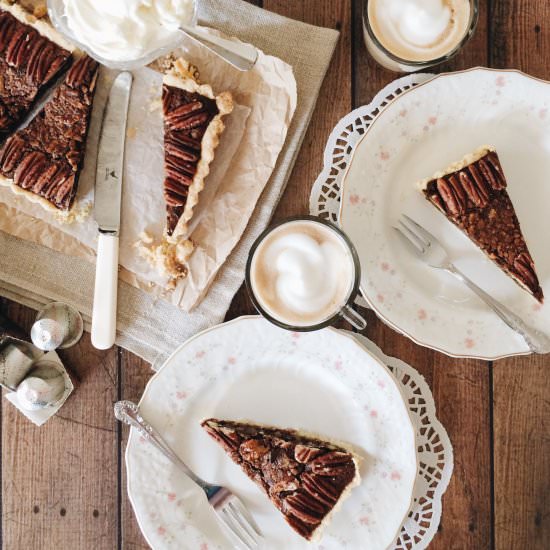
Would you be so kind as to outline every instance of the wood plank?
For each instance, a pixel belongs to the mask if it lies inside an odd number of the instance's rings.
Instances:
[[[326,141],[332,129],[341,117],[351,109],[351,0],[344,0],[337,2],[326,0],[304,0],[299,2],[287,0],[263,0],[263,8],[288,17],[315,25],[339,29],[342,33],[320,94],[312,119],[286,190],[274,215],[274,221],[282,218],[309,213],[309,197],[313,183],[323,166],[323,154]],[[247,314],[256,313],[243,284],[233,301],[225,319],[229,319]]]
[[[127,492],[127,476],[124,455],[130,430],[128,426],[121,426],[122,430],[120,450],[121,468],[121,485],[122,489],[121,502],[121,548],[125,550],[145,550],[149,547],[142,534],[132,509]],[[149,363],[125,350],[121,350],[121,399],[127,399],[137,403],[140,399],[147,383],[154,374]]]
[[[81,342],[69,350],[60,352],[63,361],[73,369],[81,381],[80,385],[55,417],[39,428],[33,425],[6,400],[2,400],[2,523],[3,547],[27,549],[88,548],[111,550],[117,546],[118,516],[117,489],[117,446],[115,421],[111,411],[117,392],[117,353],[115,349],[100,353],[91,346],[89,335],[85,334]],[[28,330],[35,317],[35,311],[11,303],[7,308],[8,317]]]
[[[373,313],[368,312],[369,326],[365,334],[375,342],[389,355],[398,357],[412,365],[425,377],[433,392],[439,417],[447,429],[454,448],[455,458],[454,474],[443,501],[443,514],[438,535],[434,539],[431,548],[489,548],[491,543],[491,502],[490,405],[489,398],[490,378],[489,365],[480,361],[451,359],[439,353],[421,347],[384,325]],[[354,107],[368,103],[380,89],[400,76],[379,66],[369,55],[364,44],[361,15],[363,2],[355,2],[354,11]],[[480,7],[480,19],[476,33],[470,42],[452,61],[441,67],[430,68],[426,72],[440,72],[487,64],[487,2],[482,1]]]
[[[513,358],[495,363],[493,377],[494,409],[495,522],[495,547],[499,549],[550,548],[550,422],[550,387],[548,383],[550,355],[525,358]],[[550,71],[547,62],[550,51],[550,27],[548,23],[548,3],[542,0],[511,0],[507,2],[493,2],[491,17],[493,22],[491,56],[494,67],[517,68],[538,77],[550,79]]]

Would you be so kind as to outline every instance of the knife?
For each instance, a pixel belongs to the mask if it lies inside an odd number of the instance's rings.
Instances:
[[[93,346],[99,349],[108,349],[114,344],[116,332],[116,321],[118,274],[119,233],[125,142],[128,109],[133,76],[128,72],[122,72],[117,76],[112,85],[105,109],[98,150],[95,187],[94,214],[99,229],[93,309],[91,338]]]

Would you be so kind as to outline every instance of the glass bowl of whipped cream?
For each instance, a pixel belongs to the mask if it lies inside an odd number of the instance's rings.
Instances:
[[[147,64],[177,48],[185,38],[178,30],[181,25],[195,25],[197,20],[197,0],[48,0],[48,13],[54,27],[76,45],[102,64],[110,68],[131,70]]]

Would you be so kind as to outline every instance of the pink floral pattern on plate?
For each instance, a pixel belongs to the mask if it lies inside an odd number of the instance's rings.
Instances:
[[[230,487],[244,500],[268,537],[267,548],[320,549],[359,548],[364,540],[370,540],[375,547],[387,547],[397,535],[410,503],[417,467],[415,432],[406,406],[395,379],[385,366],[347,334],[331,329],[299,335],[279,329],[258,317],[237,320],[204,332],[183,345],[167,362],[146,388],[140,407],[144,414],[163,434],[179,454],[197,474]],[[363,457],[361,486],[355,488],[329,527],[320,544],[307,544],[292,532],[258,488],[229,461],[223,452],[200,428],[200,420],[209,415],[254,419],[265,423],[299,428],[349,442]],[[197,487],[177,473],[152,446],[136,444],[138,438],[132,430],[126,454],[129,495],[144,535],[154,550],[190,549],[205,548],[217,550],[227,545]],[[197,359],[198,349],[209,349],[207,356]],[[184,409],[176,395],[185,391]],[[236,359],[230,370],[224,371],[229,358]],[[371,521],[360,521],[368,509]]]
[[[417,183],[484,144],[494,145],[498,150],[522,227],[535,261],[543,289],[550,297],[550,257],[544,236],[550,234],[550,219],[546,211],[550,198],[550,157],[547,153],[547,137],[550,132],[550,85],[516,71],[472,70],[442,75],[408,90],[386,105],[366,129],[352,130],[360,116],[354,111],[353,120],[343,119],[341,126],[347,133],[335,137],[353,144],[352,152],[339,157],[346,168],[341,178],[340,223],[357,248],[362,266],[361,290],[368,303],[388,324],[417,342],[454,356],[490,359],[528,353],[528,348],[522,338],[510,329],[463,285],[444,272],[432,269],[415,258],[398,240],[392,227],[403,212],[417,219],[441,239],[458,265],[490,294],[504,303],[531,325],[550,334],[550,300],[540,307],[427,202],[417,188]],[[367,196],[376,206],[368,209],[359,204],[350,207],[351,197]],[[334,179],[334,167],[323,170]],[[380,163],[381,150],[388,159]],[[470,319],[476,320],[473,327],[467,324]],[[393,276],[388,277],[388,265]]]

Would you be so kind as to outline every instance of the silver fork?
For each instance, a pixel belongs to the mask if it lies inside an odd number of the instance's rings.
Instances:
[[[263,535],[249,512],[239,498],[226,488],[207,483],[192,472],[156,430],[142,417],[136,404],[130,401],[120,401],[115,403],[114,408],[115,415],[118,420],[137,429],[141,436],[151,443],[175,465],[179,467],[185,474],[204,490],[208,500],[221,524],[236,543],[249,550],[258,548]]]
[[[493,298],[478,286],[458,269],[451,261],[447,252],[436,237],[407,215],[403,215],[394,228],[405,243],[419,258],[432,267],[449,272],[466,285],[480,298],[512,329],[522,336],[532,352],[540,354],[550,353],[550,338],[540,331],[527,325],[524,321],[505,306]]]

